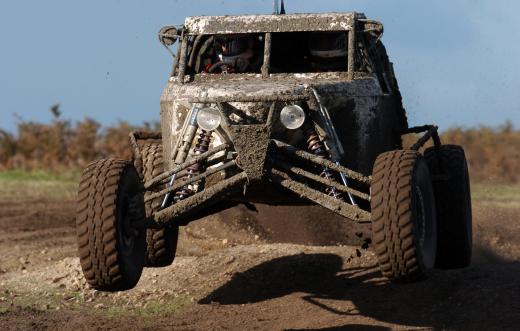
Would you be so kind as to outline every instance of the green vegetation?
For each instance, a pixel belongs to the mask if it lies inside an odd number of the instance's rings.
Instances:
[[[102,296],[97,296],[95,300],[89,301],[85,300],[85,293],[59,288],[43,283],[39,283],[35,289],[34,284],[35,279],[25,277],[25,278],[7,282],[3,284],[2,295],[6,296],[5,300],[0,302],[0,314],[8,312],[13,308],[29,308],[40,311],[44,311],[60,309],[65,309],[82,312],[103,315],[110,317],[126,316],[129,317],[141,317],[147,319],[152,319],[157,316],[170,315],[188,306],[192,303],[192,299],[187,296],[168,296],[158,299],[147,299],[144,301],[119,297],[117,293],[106,293]],[[99,305],[103,306],[101,308],[97,307]]]
[[[75,199],[79,177],[79,172],[73,172],[55,173],[43,171],[36,171],[28,172],[20,170],[11,170],[7,171],[0,171],[0,201],[7,202],[13,201],[44,200],[71,200]]]
[[[473,184],[471,188],[472,192],[472,199],[474,203],[485,204],[492,204],[504,208],[520,208],[520,184],[508,184],[485,182],[478,182]]]
[[[141,307],[137,307],[133,305],[129,306],[125,306],[117,304],[109,304],[107,309],[102,313],[111,316],[137,316],[147,318],[164,315],[170,315],[191,304],[191,300],[187,297],[172,297],[164,299],[160,301],[148,301]]]
[[[61,173],[45,171],[43,170],[26,171],[18,169],[19,170],[12,170],[0,171],[0,183],[13,182],[59,182],[63,183],[72,182],[77,183],[75,182],[79,181],[80,173],[76,171],[70,171]]]
[[[67,199],[71,200],[75,198],[80,173],[71,171],[62,173],[50,172],[41,170],[28,172],[21,170],[10,170],[6,171],[0,171],[0,200],[5,201],[14,201],[34,199]],[[472,178],[472,199],[477,202],[482,203],[496,203],[506,206],[520,206],[520,183],[512,183],[481,181]]]
[[[20,308],[24,309],[28,308],[40,311],[50,310],[58,307],[63,300],[63,293],[61,293],[56,289],[49,286],[45,286],[37,291],[35,291],[28,289],[27,284],[14,281],[5,285],[3,289],[3,295],[7,298],[2,302],[0,304],[0,312],[6,313],[14,309]]]

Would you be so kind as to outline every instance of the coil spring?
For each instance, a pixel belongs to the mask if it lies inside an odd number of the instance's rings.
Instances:
[[[309,151],[315,155],[325,158],[328,157],[323,143],[318,136],[313,130],[309,130],[308,134],[309,136],[307,140],[308,146]],[[328,195],[333,197],[337,199],[342,199],[341,193],[337,191],[337,189],[333,186],[329,186],[325,191]],[[320,176],[330,180],[334,179],[333,175],[328,168],[325,167],[320,174]]]
[[[202,130],[198,137],[197,142],[193,151],[195,155],[199,155],[204,153],[209,150],[209,146],[211,142],[212,132]],[[198,175],[204,167],[205,164],[203,162],[199,162],[192,165],[188,167],[186,173],[179,180],[187,180],[194,177]],[[177,202],[187,198],[195,193],[188,185],[186,185],[175,193],[174,201]]]

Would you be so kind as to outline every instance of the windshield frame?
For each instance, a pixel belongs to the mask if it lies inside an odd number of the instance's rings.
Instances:
[[[193,81],[195,77],[190,77],[200,75],[202,74],[186,75],[187,67],[189,38],[195,35],[191,33],[183,33],[180,39],[180,44],[177,61],[178,67],[176,71],[178,77],[178,81],[182,84]],[[339,30],[326,30],[329,31],[347,32],[347,69],[348,79],[353,79],[356,68],[355,53],[355,48],[356,42],[355,38],[356,34],[356,23]],[[263,78],[268,78],[271,74],[271,58],[272,36],[273,32],[265,32],[264,37],[264,48],[263,63],[261,67],[261,74]],[[175,72],[173,72],[171,77],[175,77]],[[205,35],[214,35],[212,34],[202,34]],[[306,72],[302,72],[303,75]]]

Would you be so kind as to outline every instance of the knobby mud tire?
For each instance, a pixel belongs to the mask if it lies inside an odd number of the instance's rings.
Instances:
[[[141,182],[135,169],[131,162],[122,160],[109,159],[92,162],[84,171],[80,181],[78,197],[78,207],[76,223],[78,249],[82,270],[87,281],[94,289],[109,291],[126,290],[134,287],[139,280],[144,266],[145,242],[145,233],[131,227],[131,221],[144,218],[144,205],[141,190]]]
[[[179,228],[177,225],[171,227],[156,229],[147,229],[146,234],[146,248],[145,267],[164,267],[172,264],[175,257],[177,245]],[[162,143],[151,143],[143,146],[141,153],[142,167],[142,173],[143,181],[145,182],[164,172],[162,147]],[[145,204],[146,212],[146,217],[151,217],[155,211],[159,210],[162,202],[162,198],[156,198]],[[150,194],[154,192],[146,191],[145,198]],[[157,190],[161,190],[160,186]]]
[[[462,147],[455,145],[441,145],[437,151],[432,147],[425,150],[425,156],[431,173],[439,176],[438,180],[434,181],[434,187],[437,210],[438,238],[436,268],[447,269],[463,268],[470,265],[472,254],[472,216],[470,190],[470,183],[466,158]]]
[[[407,282],[414,281],[425,278],[429,269],[434,268],[437,238],[434,194],[431,180],[427,164],[420,154],[414,151],[404,150],[397,150],[384,153],[378,156],[374,164],[371,191],[372,228],[374,246],[382,274],[392,281]]]

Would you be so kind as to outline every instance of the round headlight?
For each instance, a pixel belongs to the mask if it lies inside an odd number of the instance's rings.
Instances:
[[[202,108],[198,113],[196,118],[198,126],[202,129],[206,131],[212,131],[219,127],[221,121],[221,117],[220,113],[217,109],[211,108]]]
[[[288,105],[281,110],[280,116],[280,120],[283,125],[288,129],[293,130],[300,128],[304,124],[305,118],[305,112],[300,106],[296,105]]]

